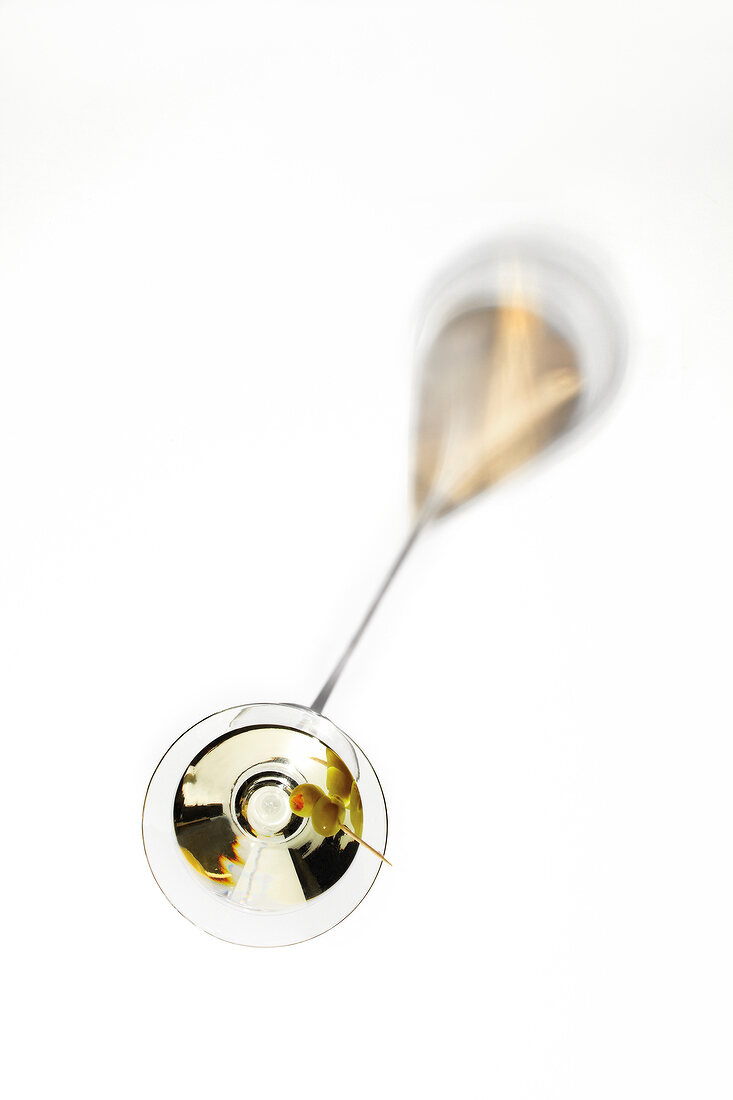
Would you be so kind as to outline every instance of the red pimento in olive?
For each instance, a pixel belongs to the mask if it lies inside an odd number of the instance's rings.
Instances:
[[[321,788],[313,784],[304,783],[296,786],[289,796],[289,804],[293,813],[300,817],[307,817],[311,816],[314,806],[323,795],[324,793]]]

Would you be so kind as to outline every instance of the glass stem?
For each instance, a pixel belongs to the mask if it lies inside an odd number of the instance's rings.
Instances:
[[[351,655],[356,647],[389,587],[422,532],[432,517],[433,509],[426,507],[420,512],[405,541],[386,575],[353,636],[311,706],[312,710],[321,713]]]

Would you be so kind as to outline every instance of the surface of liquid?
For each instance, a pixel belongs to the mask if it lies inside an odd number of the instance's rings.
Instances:
[[[174,801],[174,828],[181,854],[204,887],[231,903],[262,912],[300,907],[321,895],[337,883],[351,866],[359,844],[341,830],[331,837],[319,835],[309,817],[300,817],[290,810],[289,799],[293,790],[302,783],[316,784],[328,793],[337,784],[345,805],[345,823],[360,835],[362,826],[358,789],[348,768],[340,757],[310,733],[282,727],[235,730],[205,749],[188,767],[179,784]]]

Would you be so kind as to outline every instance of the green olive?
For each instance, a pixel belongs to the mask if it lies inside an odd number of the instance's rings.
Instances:
[[[361,796],[357,786],[354,781],[351,788],[349,804],[350,818],[351,827],[356,834],[361,837],[363,829],[363,806]]]
[[[342,770],[346,770],[344,763],[338,754],[333,750],[327,747],[326,752],[327,763],[329,767],[334,767]]]
[[[321,835],[325,837],[333,836],[338,832],[345,817],[345,808],[342,802],[328,795],[323,795],[313,807],[312,816],[313,828]]]
[[[330,766],[327,771],[327,789],[329,794],[334,797],[338,798],[348,805],[352,786],[352,779],[350,773],[342,767]]]
[[[297,786],[291,793],[289,800],[289,804],[293,813],[300,817],[307,817],[311,816],[314,806],[324,795],[323,790],[318,786],[313,784],[305,783]]]

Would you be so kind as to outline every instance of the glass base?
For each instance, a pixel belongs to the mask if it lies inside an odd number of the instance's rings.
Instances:
[[[233,943],[254,946],[281,946],[316,937],[344,919],[366,895],[380,870],[381,861],[355,838],[361,837],[377,851],[384,852],[387,836],[387,815],[383,794],[374,770],[360,748],[329,720],[308,708],[287,704],[256,704],[231,708],[208,717],[184,733],[165,754],[151,779],[143,810],[143,842],[152,873],[166,897],[189,920],[211,934]],[[304,785],[323,804],[303,809],[299,791]]]

